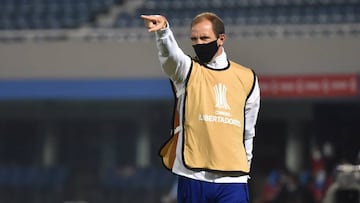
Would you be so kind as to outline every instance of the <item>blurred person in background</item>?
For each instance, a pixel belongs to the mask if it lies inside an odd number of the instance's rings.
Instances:
[[[223,46],[226,39],[224,23],[215,13],[206,12],[198,15],[192,20],[190,30],[190,39],[197,57],[191,57],[185,54],[179,47],[170,28],[170,24],[164,16],[158,15],[142,15],[145,25],[149,32],[154,32],[157,46],[159,59],[163,70],[170,78],[176,98],[176,108],[174,112],[174,126],[171,139],[164,145],[160,152],[164,165],[178,176],[178,190],[177,202],[182,203],[204,203],[208,202],[225,203],[249,203],[248,182],[252,157],[253,141],[255,134],[255,126],[260,104],[260,92],[257,77],[254,71],[228,59],[227,54]]]
[[[339,164],[336,168],[336,177],[335,182],[330,185],[324,196],[322,203],[360,203],[360,165],[353,165],[349,163],[345,163],[343,164]]]
[[[278,169],[273,169],[268,175],[262,187],[261,192],[260,198],[258,202],[261,203],[272,203],[279,193],[281,188],[281,181],[282,171]]]

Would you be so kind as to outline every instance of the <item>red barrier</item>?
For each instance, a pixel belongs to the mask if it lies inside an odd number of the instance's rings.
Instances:
[[[356,74],[336,74],[332,75],[326,74],[328,75],[301,75],[297,76],[293,75],[289,76],[259,76],[259,83],[262,97],[275,98],[293,98],[291,97],[303,98],[318,97],[316,98],[329,97],[348,97],[359,96],[359,76]]]

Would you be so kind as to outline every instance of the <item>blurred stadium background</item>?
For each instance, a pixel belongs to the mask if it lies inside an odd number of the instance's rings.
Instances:
[[[175,180],[174,176],[163,168],[157,151],[169,135],[173,103],[173,97],[168,80],[160,70],[153,34],[146,31],[139,16],[143,14],[163,14],[168,18],[180,45],[187,53],[193,54],[188,38],[189,24],[193,16],[202,11],[213,11],[223,18],[227,26],[228,41],[225,46],[231,59],[254,69],[259,76],[262,93],[262,103],[258,122],[250,184],[252,203],[267,203],[291,183],[298,188],[308,187],[316,202],[321,202],[328,187],[334,180],[334,167],[340,163],[359,164],[360,82],[360,0],[84,0],[0,0],[0,202],[13,203],[17,202],[38,203],[73,202],[91,203],[134,202],[158,203],[163,195],[168,193]]]

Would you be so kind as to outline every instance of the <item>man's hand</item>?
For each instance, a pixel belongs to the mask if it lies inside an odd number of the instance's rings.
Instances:
[[[167,21],[165,17],[160,15],[141,15],[141,17],[144,21],[144,23],[149,32],[154,32],[163,29],[165,29],[167,25]]]

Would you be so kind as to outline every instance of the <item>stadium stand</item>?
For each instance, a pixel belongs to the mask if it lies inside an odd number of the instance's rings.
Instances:
[[[144,202],[144,196],[146,196],[148,202],[154,201],[157,202],[156,197],[163,195],[161,191],[168,191],[171,187],[175,180],[175,176],[174,176],[168,171],[164,173],[163,170],[156,167],[150,167],[146,168],[134,168],[132,172],[117,168],[113,168],[108,170],[105,175],[101,181],[103,187],[104,193],[108,196],[104,199],[107,201],[124,202]],[[139,197],[139,192],[141,194]]]
[[[58,167],[47,167],[31,166],[9,165],[2,165],[0,168],[0,202],[8,202],[15,201],[17,202],[26,201],[30,202],[40,197],[42,198],[47,197],[54,200],[57,200],[57,196],[61,194],[64,190],[64,187],[68,179],[68,170],[64,167],[56,166]]]
[[[87,23],[93,22],[97,14],[107,12],[112,5],[117,3],[121,3],[121,1],[109,0],[29,0],[31,1],[23,0],[0,0],[0,29],[4,30],[31,29],[57,29],[76,28]]]
[[[104,186],[112,188],[112,187],[119,188],[124,190],[129,188],[134,189],[140,188],[143,189],[148,189],[155,188],[165,190],[170,187],[174,180],[174,176],[169,172],[164,174],[161,169],[154,167],[150,167],[148,168],[135,168],[132,173],[130,172],[124,172],[125,170],[118,169],[116,168],[108,170],[105,176],[102,180],[102,184],[104,184]]]
[[[224,19],[225,23],[232,25],[244,25],[285,24],[328,24],[351,23],[356,23],[360,21],[360,1],[345,0],[341,1],[333,0],[287,0],[277,1],[261,0],[253,1],[245,0],[237,1],[233,0],[219,1],[214,1],[199,0],[201,1],[187,0],[183,1],[177,0],[173,1],[165,0],[147,0],[136,12],[134,16],[124,14],[120,13],[114,27],[138,26],[140,20],[135,17],[144,14],[161,14],[166,16],[171,19],[174,26],[187,26],[191,17],[202,11],[211,11],[216,13]],[[130,23],[122,23],[125,21]]]
[[[143,22],[138,16],[142,14],[163,14],[171,21],[171,27],[182,28],[187,28],[193,16],[202,11],[213,11],[223,18],[228,27],[227,34],[233,37],[250,38],[272,37],[270,38],[322,36],[358,36],[360,32],[359,24],[360,20],[360,0],[354,0],[226,0],[222,1],[218,0],[137,0],[131,1],[117,0],[5,0],[0,0],[0,42],[49,41],[79,40],[92,41],[102,41],[106,40],[117,41],[138,41],[150,40],[147,34],[142,31]],[[177,38],[184,38],[187,34],[187,30],[183,29],[177,32]],[[238,29],[242,27],[247,29]]]
[[[210,1],[206,0],[177,0],[173,1],[167,0],[145,0],[139,8],[133,13],[126,11],[119,12],[112,26],[116,28],[131,27],[138,27],[142,25],[142,21],[137,17],[142,14],[152,14],[156,13],[165,15],[172,20],[174,26],[187,26],[191,17],[202,11],[211,11],[215,12],[223,18],[227,24],[236,25],[295,24],[324,24],[357,23],[360,21],[360,1],[356,0],[283,0],[279,1],[267,0],[254,0],[256,1],[244,0],[239,1],[233,0],[228,0],[222,1],[214,0]],[[21,0],[0,0],[0,30],[47,29],[52,29],[77,28],[87,24],[93,24],[98,15],[108,12],[112,6],[124,2],[117,0],[34,0],[29,1]]]
[[[33,187],[37,188],[56,187],[62,187],[64,184],[67,177],[67,170],[63,167],[47,167],[49,168],[43,167],[32,166],[24,167],[15,165],[13,166],[0,166],[0,187]]]

